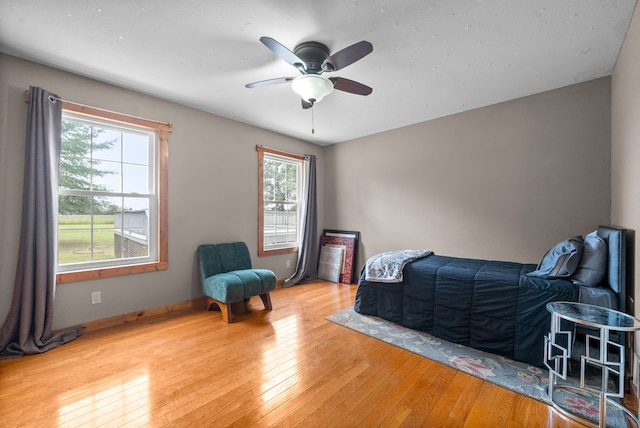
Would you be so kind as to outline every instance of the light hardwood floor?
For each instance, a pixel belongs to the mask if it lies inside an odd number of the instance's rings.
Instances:
[[[272,292],[273,311],[264,312],[259,297],[249,302],[254,313],[234,324],[223,324],[220,313],[188,309],[119,326],[87,332],[77,340],[44,354],[12,360],[0,360],[0,427],[166,427],[265,427],[269,426],[332,427],[420,426],[435,427],[583,427],[578,423],[566,420],[542,403],[504,389],[327,321],[325,317],[353,304],[356,286],[318,282]]]

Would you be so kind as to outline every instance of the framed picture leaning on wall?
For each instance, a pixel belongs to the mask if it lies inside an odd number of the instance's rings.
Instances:
[[[331,229],[324,229],[320,241],[320,249],[322,253],[322,246],[337,247],[343,249],[342,256],[343,257],[339,280],[340,283],[351,284],[357,282],[357,274],[355,265],[356,261],[358,242],[360,233],[356,231],[335,230]]]

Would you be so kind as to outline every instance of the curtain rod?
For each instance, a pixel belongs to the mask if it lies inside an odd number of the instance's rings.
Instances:
[[[49,99],[51,102],[56,101],[66,102],[68,103],[77,104],[66,100],[64,100],[58,97],[54,97],[53,95],[49,95]],[[24,94],[25,103],[29,103],[30,97],[30,91],[25,89]]]
[[[63,104],[63,109],[65,103],[71,106],[99,111],[110,113],[117,115],[122,115],[124,114],[105,110],[100,108],[78,103],[71,101],[65,100],[61,98],[50,95],[48,99],[52,102],[57,101],[61,101]],[[170,129],[174,126],[170,123],[157,121],[158,120],[149,119],[128,115],[126,116],[148,122],[152,122],[169,128]],[[30,97],[30,91],[25,89],[24,95],[25,103],[29,103]]]

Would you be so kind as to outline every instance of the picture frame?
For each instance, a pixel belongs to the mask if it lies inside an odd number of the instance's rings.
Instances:
[[[339,280],[340,283],[351,284],[357,282],[357,273],[355,265],[357,258],[357,251],[360,233],[361,232],[355,231],[328,229],[324,229],[320,241],[320,250],[322,251],[322,246],[338,247],[343,249],[342,255],[343,257]]]
[[[343,264],[343,260],[344,248],[326,245],[321,247],[318,271],[318,278],[326,280],[335,283],[339,283],[341,271]]]

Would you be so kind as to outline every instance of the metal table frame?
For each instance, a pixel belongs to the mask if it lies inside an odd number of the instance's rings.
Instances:
[[[545,338],[545,348],[544,363],[549,371],[548,397],[556,409],[569,416],[582,422],[594,423],[590,420],[572,413],[558,404],[554,398],[554,389],[578,389],[599,395],[598,427],[606,427],[607,411],[607,402],[619,408],[638,426],[638,416],[611,398],[624,398],[625,377],[625,350],[623,346],[611,340],[610,333],[615,331],[627,333],[640,330],[640,321],[625,313],[601,307],[573,302],[553,302],[546,305],[547,309],[551,314],[551,331]],[[599,332],[598,336],[587,334],[585,354],[580,357],[580,387],[558,384],[559,379],[567,380],[568,368],[575,337],[575,329],[563,330],[561,323],[563,319],[574,323],[594,328]],[[602,375],[599,387],[588,384],[586,371],[589,366],[600,370]],[[617,388],[610,390],[610,381],[614,383],[617,378]],[[597,342],[595,355],[591,350],[593,342]]]

